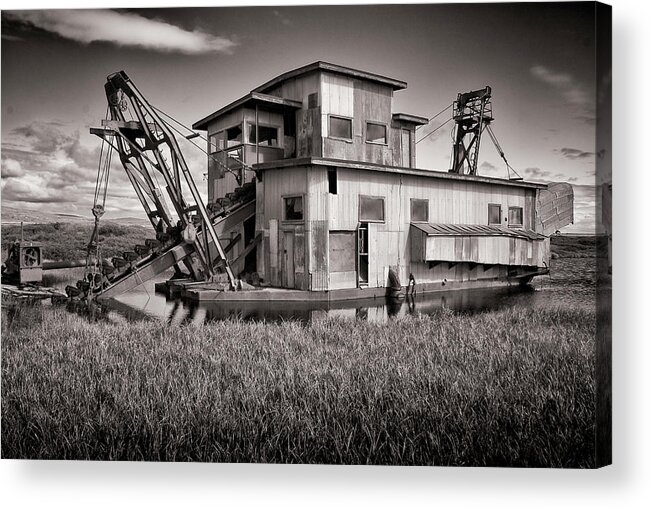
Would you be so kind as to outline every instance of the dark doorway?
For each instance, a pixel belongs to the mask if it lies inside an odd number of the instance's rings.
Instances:
[[[369,253],[368,250],[368,223],[359,223],[357,239],[358,263],[358,286],[363,287],[368,286]]]

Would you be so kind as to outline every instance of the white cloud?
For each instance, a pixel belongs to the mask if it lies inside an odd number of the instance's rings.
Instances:
[[[167,52],[178,52],[186,54],[200,54],[216,52],[229,53],[237,43],[227,38],[213,35],[197,30],[189,31],[163,21],[150,19],[132,13],[121,13],[109,10],[41,10],[39,11],[16,11],[6,14],[13,18],[59,35],[65,38],[87,44],[98,41],[109,42],[122,46],[138,47]]]
[[[1,174],[1,178],[4,179],[14,177],[19,177],[23,175],[24,171],[19,161],[9,158],[5,158],[3,157],[2,161]]]

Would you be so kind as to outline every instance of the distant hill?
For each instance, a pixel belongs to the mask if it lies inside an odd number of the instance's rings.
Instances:
[[[55,213],[39,210],[31,210],[16,206],[8,205],[3,204],[1,210],[1,224],[20,224],[21,221],[25,223],[43,223],[66,222],[92,222],[92,217],[85,217],[81,215],[65,213]]]
[[[112,218],[106,219],[111,222],[116,223],[123,225],[129,225],[147,227],[152,227],[151,223],[148,219],[135,217],[122,217],[118,218]]]
[[[2,205],[1,212],[1,221],[2,225],[20,224],[21,221],[26,224],[72,223],[92,223],[94,219],[88,211],[88,216],[70,213],[56,213],[38,210],[32,210],[12,205]],[[128,217],[111,218],[110,216],[106,216],[101,220],[104,222],[109,222],[127,226],[136,226],[151,227],[151,223],[146,218]]]

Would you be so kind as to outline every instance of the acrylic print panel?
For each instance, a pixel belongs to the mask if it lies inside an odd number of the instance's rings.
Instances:
[[[611,108],[610,8],[600,3],[566,3],[236,7],[2,12],[2,458],[164,461],[594,468],[610,464]]]

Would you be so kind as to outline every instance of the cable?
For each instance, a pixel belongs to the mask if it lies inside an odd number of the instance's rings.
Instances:
[[[447,106],[442,110],[438,113],[432,117],[428,119],[427,125],[433,120],[449,109],[449,108],[453,106],[453,103],[451,103],[451,104]],[[416,127],[416,130],[421,129],[419,128],[424,127],[424,125],[420,125]]]
[[[216,154],[212,154],[208,152],[192,140],[187,138],[184,134],[172,125],[166,122],[166,125],[176,132],[201,151],[223,168],[234,176],[239,182],[240,178],[238,176],[233,170],[216,158]],[[170,115],[156,107],[152,105],[152,108],[158,112],[190,132],[197,134],[196,132],[183,124]],[[240,165],[244,168],[252,171],[253,169],[242,161],[238,159],[236,159]],[[208,142],[208,140],[200,134],[197,136],[203,140],[203,141]]]
[[[453,118],[451,117],[445,122],[434,129],[420,139],[418,140],[416,140],[415,144],[417,144],[425,139],[440,129],[452,120]]]
[[[486,129],[497,150],[499,154],[503,159],[506,165],[507,170],[507,174],[509,181],[511,178],[511,170],[519,179],[523,179],[515,169],[511,167],[507,160],[499,142],[489,123],[486,127]]]

